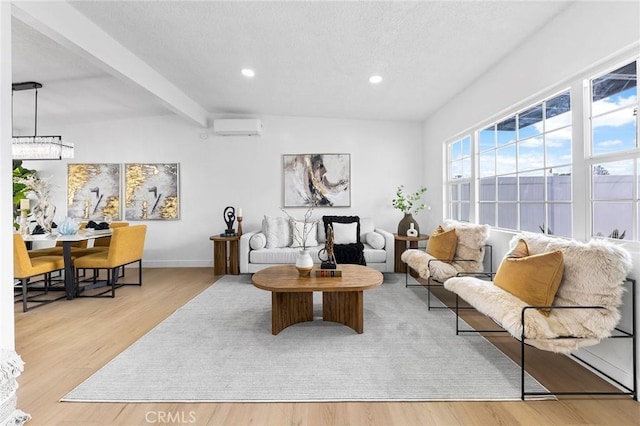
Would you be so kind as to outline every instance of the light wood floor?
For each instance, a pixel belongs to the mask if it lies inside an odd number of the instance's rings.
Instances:
[[[115,299],[80,299],[56,302],[23,314],[20,304],[16,304],[16,349],[26,363],[24,372],[19,378],[18,407],[34,416],[29,425],[142,425],[155,424],[240,425],[440,425],[470,424],[497,425],[538,424],[542,425],[579,424],[638,425],[640,417],[640,404],[625,397],[605,398],[572,398],[555,401],[472,402],[350,403],[211,403],[191,404],[169,403],[63,403],[58,400],[182,305],[214,282],[212,268],[144,269],[144,283],[142,287],[127,287],[119,289]],[[575,385],[584,382],[580,367],[562,357],[540,354],[532,364],[532,373],[548,386]],[[504,351],[512,355],[517,354],[518,348],[510,338],[498,338]],[[467,319],[475,326],[484,320],[478,313]],[[126,274],[135,278],[136,269],[132,269]],[[455,368],[455,353],[451,364]],[[452,339],[455,334],[452,321]]]

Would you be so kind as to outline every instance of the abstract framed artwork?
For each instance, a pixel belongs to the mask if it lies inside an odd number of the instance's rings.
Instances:
[[[179,219],[179,163],[133,163],[125,165],[125,219],[133,221],[138,220],[174,220]]]
[[[350,154],[284,154],[283,159],[283,207],[302,207],[314,205],[321,207],[347,207],[351,206],[350,187]]]
[[[67,189],[67,216],[75,219],[100,221],[121,220],[120,208],[120,196],[121,168],[120,164],[68,164]]]

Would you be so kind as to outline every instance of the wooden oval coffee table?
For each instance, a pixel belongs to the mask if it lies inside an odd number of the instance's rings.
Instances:
[[[255,287],[272,292],[272,334],[276,335],[286,327],[300,322],[313,321],[313,291],[319,291],[323,292],[323,320],[343,324],[353,329],[359,334],[363,333],[363,291],[378,287],[383,281],[383,274],[373,269],[358,265],[341,264],[342,277],[315,277],[315,265],[310,277],[300,277],[294,265],[279,265],[266,268],[253,274],[252,281]]]

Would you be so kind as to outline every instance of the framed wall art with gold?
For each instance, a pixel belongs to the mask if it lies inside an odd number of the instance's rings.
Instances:
[[[117,221],[121,219],[120,198],[121,164],[98,163],[96,164],[68,164],[67,195],[67,217],[89,221]]]
[[[125,205],[125,219],[133,221],[138,220],[179,220],[179,163],[133,163],[124,165]]]

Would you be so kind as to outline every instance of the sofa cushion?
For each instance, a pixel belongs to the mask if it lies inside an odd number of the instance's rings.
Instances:
[[[384,236],[374,231],[372,231],[365,234],[365,238],[364,239],[366,243],[373,249],[379,250],[384,249],[385,245],[385,241]]]
[[[325,236],[326,234],[327,228],[330,223],[333,227],[333,223],[344,223],[342,224],[351,223],[357,223],[356,242],[360,242],[360,220],[359,216],[328,216],[326,215],[322,217],[324,225],[325,231]]]
[[[383,249],[376,249],[365,243],[364,244],[364,250],[363,250],[365,262],[368,264],[377,263],[385,263],[387,259],[387,252]]]
[[[283,217],[272,217],[264,215],[262,230],[266,237],[266,248],[274,248],[289,247],[291,244],[291,234],[289,220]]]
[[[288,247],[286,248],[276,248],[270,249],[266,248],[255,250],[250,250],[249,255],[249,262],[253,264],[294,264],[297,258],[300,249]],[[385,250],[379,250],[373,249],[365,243],[363,252],[366,263],[385,263],[387,258],[387,254]],[[318,252],[325,247],[319,244],[318,246],[308,248],[314,263],[319,264]]]
[[[334,244],[354,244],[358,242],[358,223],[354,222],[348,223],[343,223],[335,222],[332,223],[334,234]]]
[[[267,242],[265,234],[261,232],[258,232],[251,236],[249,243],[252,250],[257,250],[262,249],[266,247],[266,242]]]
[[[318,246],[317,235],[317,222],[310,222],[306,223],[306,225],[304,221],[295,221],[291,220],[291,228],[292,242],[290,247],[301,247],[303,239],[305,234],[305,229],[307,235],[305,245],[307,247]]]
[[[249,254],[249,262],[256,264],[295,264],[301,248],[284,247],[286,248],[266,248],[259,250],[251,250]],[[320,249],[324,248],[324,246],[317,246],[313,247],[309,247],[309,253],[316,264],[321,263],[318,257],[318,253]]]
[[[514,295],[530,306],[551,306],[563,276],[563,253],[558,250],[532,255],[529,252],[526,242],[520,239],[511,251],[505,257],[501,263],[494,279],[494,284]],[[540,309],[542,314],[548,316],[550,309]]]
[[[363,252],[364,246],[360,239],[360,220],[359,216],[323,216],[323,220],[326,232],[328,225],[334,226],[334,252],[337,263],[366,265],[366,261]],[[335,223],[340,228],[339,241],[350,241],[353,225],[342,227],[339,224],[350,224],[355,222],[355,235],[356,243],[336,243]],[[341,231],[345,231],[343,235]]]
[[[456,250],[457,242],[457,238],[455,229],[451,229],[446,232],[440,225],[429,237],[426,252],[438,260],[449,261],[453,260]]]

